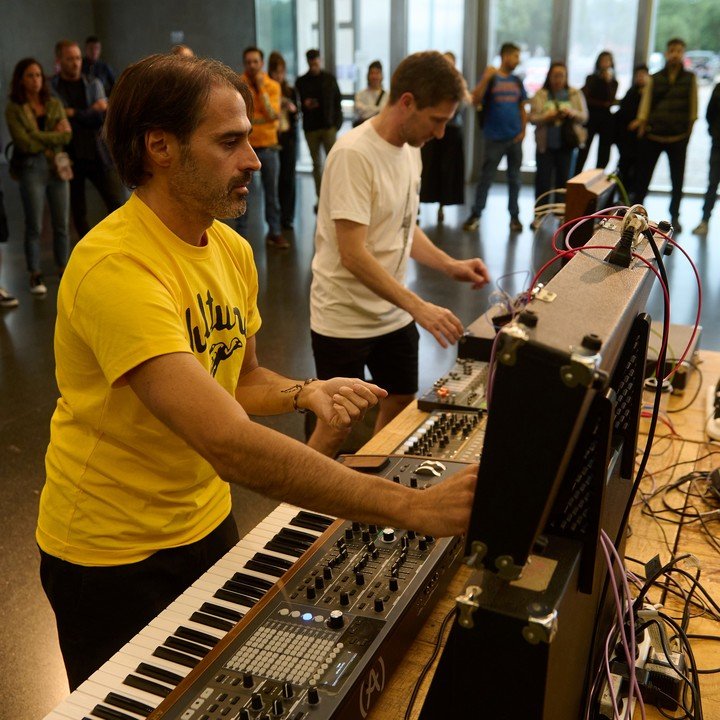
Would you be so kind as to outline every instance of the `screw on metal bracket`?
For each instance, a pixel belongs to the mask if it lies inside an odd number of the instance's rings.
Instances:
[[[557,609],[540,616],[536,616],[532,614],[532,608],[529,608],[531,614],[528,618],[528,624],[522,630],[522,634],[525,640],[531,644],[539,644],[540,642],[551,643],[557,631],[558,621]]]
[[[478,599],[483,590],[478,585],[469,585],[465,590],[465,592],[456,598],[456,602],[459,612],[459,617],[458,622],[464,628],[469,629],[474,627],[473,614],[475,610],[479,607]]]

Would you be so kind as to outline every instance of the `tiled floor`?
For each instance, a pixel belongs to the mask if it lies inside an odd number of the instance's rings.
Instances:
[[[68,693],[57,643],[53,617],[39,584],[37,549],[34,540],[37,501],[43,482],[43,458],[48,439],[48,424],[57,396],[53,370],[52,338],[58,280],[52,274],[52,261],[46,237],[43,260],[50,292],[44,299],[33,298],[28,289],[22,250],[22,215],[17,188],[2,165],[0,174],[11,224],[11,241],[4,251],[2,284],[18,295],[21,301],[18,309],[0,311],[0,503],[5,518],[0,539],[2,570],[0,657],[0,717],[27,720],[39,719]],[[314,193],[309,175],[299,180],[298,212],[293,247],[287,251],[265,248],[258,213],[252,213],[250,238],[254,246],[261,284],[259,303],[264,323],[257,340],[261,363],[298,379],[312,375],[314,367],[309,343],[307,302],[312,248]],[[483,256],[494,279],[507,275],[502,286],[512,294],[523,289],[530,271],[548,257],[546,233],[536,236],[528,229],[513,238],[508,234],[505,189],[494,187],[479,232],[467,233],[460,230],[467,208],[446,208],[444,225],[436,224],[436,207],[424,206],[419,221],[435,242],[457,257]],[[720,316],[717,311],[720,288],[720,219],[717,215],[710,236],[702,241],[686,231],[679,238],[699,267],[704,283],[704,298],[702,347],[720,350]],[[409,282],[423,297],[451,308],[466,325],[485,311],[490,290],[475,292],[421,268],[411,268]],[[668,262],[674,323],[691,323],[696,312],[696,293],[690,268],[678,252]],[[420,390],[424,390],[454,362],[455,350],[442,350],[426,333],[421,333]],[[234,488],[235,513],[242,532],[255,525],[275,504]],[[297,415],[267,422],[277,429],[300,439],[303,421]],[[699,221],[701,200],[691,197],[683,202],[682,219],[688,230]],[[666,218],[668,196],[650,196],[647,205],[653,220]],[[521,195],[522,218],[528,224],[531,218],[532,199],[529,187]],[[661,317],[660,295],[654,290],[648,305],[652,316]]]

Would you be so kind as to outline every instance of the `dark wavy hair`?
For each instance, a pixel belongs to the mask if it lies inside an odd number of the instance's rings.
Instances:
[[[43,79],[43,83],[40,90],[40,99],[44,105],[47,103],[51,96],[49,85],[48,81],[41,64],[33,58],[29,57],[21,60],[17,63],[13,71],[10,88],[9,97],[11,101],[20,104],[24,104],[27,100],[26,93],[22,83],[23,76],[28,67],[32,65],[37,65],[40,69]]]
[[[606,51],[601,51],[597,57],[595,64],[595,72],[599,74],[600,68],[600,63],[604,56],[610,58],[610,67],[614,69],[615,65],[614,64],[614,58],[612,52],[605,50]]]
[[[218,61],[196,57],[185,58],[170,54],[164,55],[157,54],[143,59],[125,69],[113,89],[104,126],[105,138],[122,180],[130,188],[139,187],[151,177],[146,166],[145,135],[148,131],[161,129],[170,132],[177,137],[181,145],[185,145],[201,121],[212,89],[218,86],[229,86],[238,91],[245,101],[248,116],[252,118],[253,108],[252,97],[248,88],[235,71]]]
[[[562,67],[565,71],[566,75],[566,79],[564,87],[565,89],[569,89],[567,66],[565,62],[561,61],[553,61],[550,66],[547,73],[543,88],[550,91],[550,77],[553,70],[557,67]]]
[[[426,51],[412,54],[402,60],[392,75],[389,104],[394,105],[404,93],[409,92],[413,95],[418,110],[428,107],[437,105],[444,101],[460,102],[465,94],[465,85],[461,75],[442,54],[436,51]]]

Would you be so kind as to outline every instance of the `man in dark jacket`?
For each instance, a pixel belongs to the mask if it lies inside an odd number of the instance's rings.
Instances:
[[[299,95],[302,108],[304,133],[310,152],[313,164],[313,175],[317,195],[319,199],[323,162],[320,152],[322,146],[326,157],[335,142],[337,132],[342,125],[341,94],[335,77],[322,69],[319,49],[309,49],[306,54],[309,70],[296,80],[296,88]]]
[[[109,213],[121,206],[125,198],[120,182],[109,154],[101,136],[102,128],[107,108],[107,100],[101,81],[82,74],[82,59],[79,44],[64,39],[56,44],[56,58],[61,71],[51,79],[52,92],[62,101],[74,132],[68,150],[73,162],[73,178],[70,183],[72,217],[79,238],[83,237],[90,228],[88,220],[85,190],[85,179],[90,180],[100,193]]]
[[[115,82],[115,74],[112,68],[100,58],[102,48],[100,39],[96,36],[92,35],[86,38],[85,45],[85,53],[82,64],[82,73],[90,77],[94,77],[101,81],[104,90],[107,97],[109,97]]]
[[[705,197],[702,220],[693,231],[694,234],[705,236],[708,231],[708,225],[717,197],[717,191],[720,184],[720,84],[716,84],[708,105],[706,115],[709,133],[712,139],[712,143],[709,161],[709,175],[708,186]]]
[[[641,154],[642,160],[638,169],[637,190],[633,200],[642,203],[647,193],[656,163],[663,151],[667,153],[670,169],[672,190],[670,208],[671,219],[676,232],[681,232],[679,209],[683,191],[686,151],[693,124],[697,118],[697,85],[694,73],[684,70],[683,63],[686,43],[677,37],[668,41],[665,52],[666,64],[664,68],[650,77],[643,92],[637,118],[639,122],[638,136],[645,139]]]

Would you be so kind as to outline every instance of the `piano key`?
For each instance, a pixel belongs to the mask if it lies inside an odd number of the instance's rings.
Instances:
[[[228,633],[234,627],[235,623],[222,619],[218,617],[199,612],[194,612],[191,616],[191,620],[199,624],[201,624],[209,628],[214,628]]]
[[[199,663],[199,659],[190,656],[182,652],[161,645],[151,652],[153,656],[163,659],[170,660],[175,663],[193,669]]]
[[[177,685],[183,679],[181,676],[166,670],[158,666],[143,662],[138,665],[136,672],[172,685]]]
[[[92,678],[86,681],[78,688],[87,694],[99,697],[103,704],[144,717],[151,713],[159,703],[160,699],[139,689],[134,689],[127,687],[121,690],[118,686],[118,678],[102,670],[93,674]],[[124,678],[119,678],[121,684]]]
[[[173,635],[167,637],[164,642],[163,645],[174,650],[178,650],[198,658],[202,658],[206,656],[210,650],[208,647],[176,637]]]
[[[187,640],[212,648],[219,642],[219,638],[212,634],[197,630],[187,625],[182,625],[177,628],[173,634],[177,637]]]
[[[172,691],[172,687],[167,686],[153,681],[143,677],[141,675],[129,674],[123,681],[124,684],[134,688],[143,690],[148,693],[153,695],[157,695],[160,699],[164,699]]]
[[[134,720],[140,716],[136,715],[132,715],[122,712],[101,704],[97,704],[91,711],[91,715],[102,720]]]

